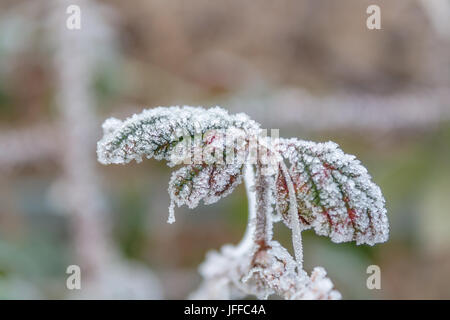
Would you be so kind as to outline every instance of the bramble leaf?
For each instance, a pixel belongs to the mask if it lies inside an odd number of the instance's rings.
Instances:
[[[171,200],[169,222],[174,222],[173,209],[175,203],[179,206],[185,204],[191,208],[195,208],[202,199],[205,204],[210,204],[231,193],[242,180],[243,166],[248,152],[249,136],[255,136],[259,131],[259,125],[244,114],[231,115],[221,108],[206,109],[199,107],[186,107],[161,107],[144,111],[138,115],[134,115],[123,122],[114,118],[107,119],[103,125],[104,136],[98,143],[97,148],[98,160],[104,164],[125,164],[133,160],[140,162],[143,157],[167,160],[169,166],[186,164],[186,166],[174,172],[169,183],[169,193]],[[241,161],[228,161],[235,155],[243,156]],[[227,141],[233,141],[231,147],[227,146]]]
[[[279,151],[291,164],[289,175],[295,189],[299,219],[303,229],[313,228],[317,234],[328,236],[335,242],[355,241],[359,244],[372,244],[387,241],[389,229],[385,206],[385,201],[378,186],[373,183],[367,171],[355,157],[351,155],[344,154],[337,144],[332,142],[317,143],[293,139],[279,139]],[[276,193],[278,211],[287,225],[290,226],[289,207],[289,198],[286,178],[281,170],[278,170]]]
[[[192,144],[199,143],[196,147],[202,148],[201,143],[206,142],[204,135],[212,131],[221,131],[232,128],[238,128],[248,135],[259,131],[259,125],[242,113],[232,115],[218,107],[207,109],[196,107],[183,106],[185,107],[161,107],[145,110],[141,114],[136,114],[122,122],[114,118],[107,119],[103,125],[104,137],[97,143],[97,153],[99,162],[106,164],[126,164],[133,160],[141,162],[143,157],[168,160],[171,166],[179,164],[185,160],[186,150],[175,147],[184,141],[189,137]]]
[[[190,208],[195,208],[199,203],[201,199],[206,204],[211,204],[216,202],[221,198],[231,193],[242,180],[243,166],[219,165],[210,165],[202,164],[200,165],[192,165],[186,166],[174,172],[169,183],[169,192],[170,196],[178,206],[185,204]]]

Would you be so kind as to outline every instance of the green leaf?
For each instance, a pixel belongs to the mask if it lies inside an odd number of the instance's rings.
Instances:
[[[378,186],[373,183],[367,171],[355,157],[351,155],[344,154],[337,144],[332,142],[318,143],[303,141],[295,139],[280,139],[280,154],[290,162],[289,177],[285,177],[282,171],[278,170],[276,185],[277,210],[281,215],[286,224],[290,226],[291,221],[288,213],[290,205],[286,178],[291,179],[295,190],[299,218],[303,229],[313,228],[317,234],[331,237],[333,242],[355,241],[359,244],[372,244],[387,241],[389,229],[385,206],[385,201]]]

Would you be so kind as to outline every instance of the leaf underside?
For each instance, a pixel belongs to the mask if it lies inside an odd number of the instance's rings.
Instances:
[[[183,167],[173,173],[169,185],[169,193],[171,197],[175,201],[178,206],[186,205],[190,208],[195,208],[202,199],[205,204],[215,203],[221,198],[231,193],[242,180],[242,176],[243,166],[213,165],[191,165]]]

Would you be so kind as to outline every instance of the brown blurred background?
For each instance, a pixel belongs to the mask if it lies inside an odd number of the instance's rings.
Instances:
[[[247,205],[243,186],[217,204],[194,209],[178,208],[176,224],[166,225],[169,198],[166,191],[171,169],[156,161],[104,167],[96,162],[96,141],[101,137],[101,122],[109,116],[124,118],[146,107],[177,105],[221,106],[233,112],[245,112],[266,128],[280,128],[280,136],[338,142],[345,152],[354,154],[364,163],[385,195],[391,227],[389,242],[374,247],[336,244],[309,231],[304,233],[305,261],[307,272],[317,265],[325,267],[338,290],[348,299],[450,299],[450,41],[450,0],[343,0],[215,1],[199,0],[69,1],[35,0],[0,0],[0,298],[185,298],[201,281],[196,269],[209,249],[219,249],[224,243],[237,243],[243,234],[247,217]],[[66,290],[66,268],[73,263],[82,268],[82,291]],[[373,263],[381,266],[382,290],[366,289],[366,268]],[[66,30],[67,8],[72,3],[81,8],[81,30]],[[381,7],[381,30],[368,30],[366,8],[373,3]],[[280,223],[275,230],[275,237],[290,250],[290,232]]]

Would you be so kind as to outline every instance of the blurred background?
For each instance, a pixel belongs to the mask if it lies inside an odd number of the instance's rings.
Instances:
[[[279,128],[281,136],[339,143],[346,153],[355,154],[368,169],[386,198],[391,229],[389,242],[374,247],[335,243],[310,231],[304,232],[305,268],[309,272],[317,265],[323,266],[345,299],[450,299],[450,1],[446,0],[315,0],[243,1],[171,0],[98,1],[90,0],[0,0],[0,299],[93,298],[184,298],[201,283],[197,268],[208,251],[241,240],[247,220],[247,203],[243,184],[229,197],[211,206],[201,206],[193,211],[178,208],[176,224],[167,225],[168,203],[167,186],[171,170],[163,163],[151,161],[123,166],[102,166],[96,162],[96,141],[102,136],[101,123],[110,116],[125,118],[147,107],[179,105],[222,106],[232,112],[244,112],[267,128]],[[82,268],[82,291],[66,289],[66,267],[75,264]],[[366,289],[366,267],[373,264],[381,266],[381,290]],[[368,30],[366,8],[373,3],[381,7],[381,30]],[[81,30],[68,30],[66,8],[73,3],[81,8]],[[291,234],[283,224],[276,225],[275,237],[291,251]]]

